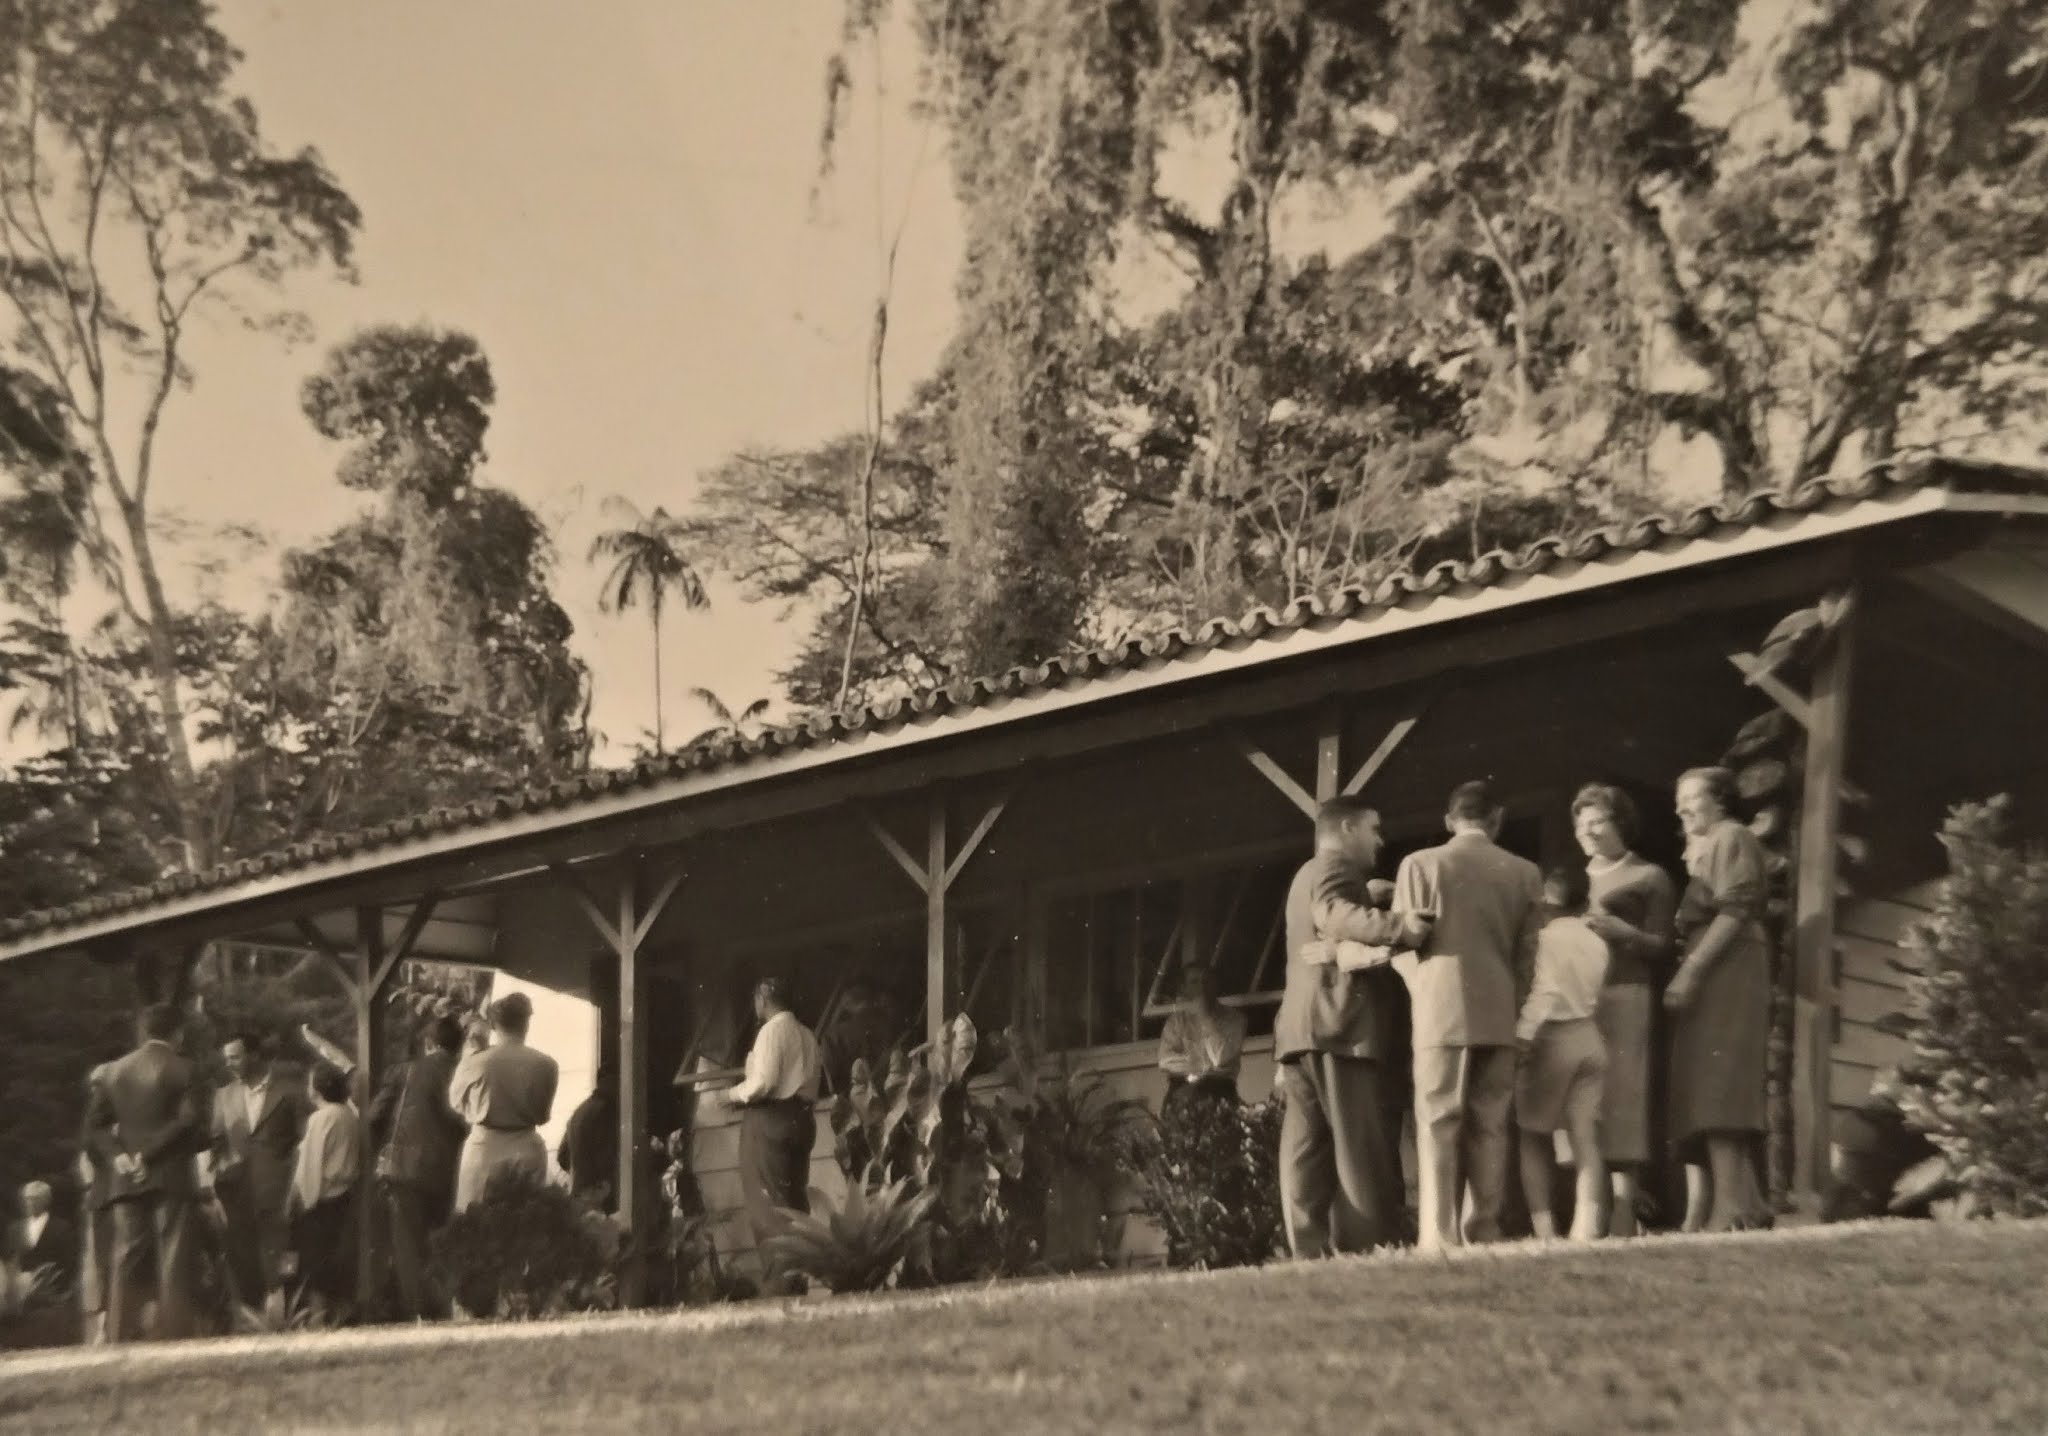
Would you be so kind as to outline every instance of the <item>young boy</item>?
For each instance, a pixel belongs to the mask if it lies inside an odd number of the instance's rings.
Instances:
[[[1608,1182],[1597,1135],[1606,1052],[1594,1019],[1609,960],[1608,946],[1584,921],[1588,897],[1588,879],[1580,868],[1559,868],[1544,877],[1544,900],[1549,919],[1539,934],[1532,986],[1516,1029],[1521,1058],[1515,1098],[1523,1184],[1537,1238],[1556,1238],[1557,1220],[1550,1206],[1554,1172],[1554,1133],[1564,1130],[1576,1169],[1574,1214],[1569,1236],[1576,1241],[1595,1240],[1604,1233],[1604,1205]]]

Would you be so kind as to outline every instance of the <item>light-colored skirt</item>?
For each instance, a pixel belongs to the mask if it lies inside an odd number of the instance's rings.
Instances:
[[[547,1178],[547,1153],[544,1141],[535,1129],[514,1132],[473,1127],[461,1151],[453,1211],[460,1213],[481,1200],[491,1179],[501,1171],[512,1169],[522,1170],[535,1184],[544,1184]]]
[[[1522,1130],[1539,1133],[1555,1132],[1568,1126],[1573,1115],[1596,1115],[1606,1063],[1605,1049],[1593,1018],[1548,1022],[1540,1028],[1516,1075],[1515,1122]]]
[[[1600,1142],[1603,1158],[1611,1167],[1645,1164],[1650,1158],[1650,1059],[1654,993],[1648,984],[1631,983],[1603,988],[1595,1017],[1608,1054],[1600,1117]]]

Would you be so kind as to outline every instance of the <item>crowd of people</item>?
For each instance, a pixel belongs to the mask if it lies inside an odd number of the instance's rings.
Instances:
[[[1757,838],[1737,818],[1733,775],[1708,767],[1681,776],[1675,804],[1685,839],[1685,887],[1635,851],[1640,817],[1628,793],[1605,783],[1585,786],[1570,809],[1585,862],[1544,872],[1498,845],[1504,810],[1483,782],[1460,785],[1447,804],[1447,841],[1404,858],[1391,882],[1373,876],[1384,846],[1377,812],[1358,798],[1337,797],[1318,810],[1314,853],[1292,880],[1286,906],[1287,975],[1274,1027],[1275,1096],[1283,1105],[1279,1163],[1285,1240],[1296,1257],[1369,1250],[1408,1239],[1402,1132],[1412,1110],[1415,1151],[1415,1241],[1426,1250],[1499,1239],[1512,1152],[1516,1152],[1534,1234],[1554,1238],[1555,1145],[1561,1133],[1576,1172],[1568,1234],[1578,1240],[1635,1233],[1641,1174],[1652,1157],[1651,1037],[1658,984],[1670,1022],[1667,1133],[1686,1170],[1685,1231],[1727,1231],[1771,1222],[1754,1156],[1765,1122],[1765,1076],[1770,1007],[1765,858]],[[1183,1003],[1165,1022],[1158,1062],[1169,1078],[1168,1106],[1197,1099],[1235,1101],[1246,1023],[1242,1011],[1218,1003],[1208,968],[1187,968]]]
[[[1410,1211],[1401,1137],[1413,1115],[1415,1240],[1426,1250],[1499,1239],[1512,1152],[1537,1236],[1556,1236],[1554,1148],[1560,1133],[1576,1171],[1568,1235],[1577,1240],[1633,1233],[1641,1172],[1651,1156],[1651,1036],[1657,986],[1670,1019],[1667,1133],[1686,1165],[1685,1231],[1728,1230],[1770,1221],[1753,1154],[1764,1125],[1769,1001],[1765,855],[1735,812],[1732,775],[1706,767],[1677,782],[1687,884],[1635,852],[1639,814],[1622,789],[1589,784],[1570,808],[1585,862],[1545,872],[1497,844],[1504,811],[1483,782],[1460,785],[1447,804],[1447,841],[1404,858],[1391,881],[1374,876],[1384,845],[1377,811],[1357,798],[1333,798],[1316,815],[1314,853],[1293,878],[1285,904],[1286,984],[1274,1025],[1283,1232],[1295,1257],[1368,1250],[1408,1240]],[[76,1232],[55,1212],[49,1183],[28,1183],[4,1253],[10,1279],[44,1268],[75,1274],[89,1342],[190,1334],[204,1327],[194,1283],[209,1253],[237,1301],[258,1309],[291,1285],[324,1305],[354,1300],[359,1203],[374,1202],[387,1288],[399,1316],[421,1318],[445,1306],[428,1277],[431,1236],[506,1171],[547,1180],[545,1142],[560,1073],[556,1061],[525,1043],[532,1005],[516,993],[489,1006],[487,1039],[442,1016],[373,1095],[334,1062],[315,1062],[302,1084],[281,1072],[267,1034],[236,1035],[221,1049],[228,1080],[209,1094],[180,1046],[182,1014],[167,1004],[145,1010],[135,1051],[91,1071],[78,1175],[83,1194]],[[753,992],[758,1029],[741,1079],[724,1094],[740,1115],[740,1185],[758,1240],[778,1228],[780,1209],[806,1209],[821,1065],[818,1038],[793,1015],[786,983],[771,976]],[[1168,1102],[1236,1101],[1245,1013],[1218,1001],[1211,969],[1192,964],[1159,1044]],[[557,1159],[573,1190],[607,1211],[616,1206],[617,1120],[609,1067],[571,1121]],[[361,1171],[366,1123],[375,1168]]]
[[[90,1072],[78,1173],[81,1219],[75,1232],[52,1213],[51,1186],[30,1182],[4,1255],[11,1280],[48,1269],[78,1293],[86,1344],[195,1335],[220,1326],[220,1313],[201,1298],[210,1271],[236,1303],[260,1311],[288,1291],[321,1308],[347,1310],[358,1298],[356,1233],[365,1217],[377,1223],[382,1271],[398,1314],[414,1318],[438,1313],[446,1304],[429,1281],[428,1244],[439,1227],[477,1201],[500,1171],[547,1180],[547,1152],[539,1131],[551,1118],[560,1070],[552,1058],[526,1045],[532,1003],[517,992],[490,1004],[486,1027],[472,1036],[453,1015],[427,1022],[416,1055],[397,1065],[373,1094],[333,1061],[316,1060],[301,1079],[280,1066],[269,1033],[236,1034],[221,1049],[227,1079],[210,1093],[181,1047],[186,1022],[175,1005],[152,1005],[141,1014],[135,1050]],[[364,1126],[375,1166],[363,1172]]]

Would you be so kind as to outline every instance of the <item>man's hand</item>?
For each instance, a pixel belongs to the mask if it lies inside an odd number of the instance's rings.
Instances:
[[[1637,930],[1631,925],[1607,913],[1595,911],[1587,914],[1584,920],[1588,928],[1603,940],[1611,943],[1628,940],[1637,936]]]
[[[1346,940],[1336,944],[1336,962],[1341,971],[1353,972],[1385,966],[1392,961],[1393,953],[1390,948]]]
[[[114,1169],[117,1175],[128,1177],[140,1174],[144,1168],[141,1159],[127,1152],[121,1152],[114,1157]]]
[[[1433,915],[1418,913],[1403,913],[1401,917],[1402,929],[1401,936],[1410,946],[1418,950],[1426,944],[1432,932],[1434,919]]]
[[[1522,1036],[1518,1035],[1516,1041],[1516,1048],[1519,1061],[1526,1062],[1534,1046],[1534,1036]]]
[[[1309,965],[1322,966],[1334,964],[1338,957],[1338,945],[1322,939],[1313,939],[1303,945],[1298,954],[1299,960]]]
[[[1391,905],[1395,891],[1395,885],[1390,879],[1369,879],[1366,885],[1370,902],[1373,907],[1384,909]]]

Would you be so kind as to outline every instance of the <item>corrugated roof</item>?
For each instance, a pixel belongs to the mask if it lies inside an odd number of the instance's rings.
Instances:
[[[2048,475],[2003,466],[1931,462],[1900,470],[1809,482],[1789,491],[1758,492],[1737,502],[1703,506],[1676,518],[1650,518],[1568,539],[1553,536],[1512,551],[1493,551],[1473,561],[1440,563],[1422,574],[1397,576],[1369,589],[1355,588],[1273,609],[1062,657],[988,678],[964,680],[908,698],[715,741],[626,769],[594,772],[526,793],[436,810],[368,829],[320,838],[272,852],[0,923],[0,941],[10,942],[136,911],[172,899],[193,896],[430,836],[451,835],[524,814],[567,811],[610,795],[714,770],[737,767],[792,750],[817,749],[1042,691],[1089,683],[1136,667],[1287,636],[1304,627],[1363,624],[1390,610],[1483,590],[1558,568],[1649,550],[1681,547],[1733,529],[1754,528],[1776,518],[1918,489],[1952,487],[1980,494],[2048,494]]]

